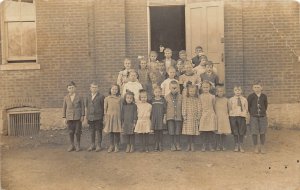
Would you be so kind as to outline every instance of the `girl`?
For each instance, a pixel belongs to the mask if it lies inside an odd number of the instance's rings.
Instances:
[[[195,85],[193,85],[189,82],[187,85],[187,91],[186,96],[184,96],[182,105],[183,125],[182,134],[184,135],[188,135],[188,145],[186,151],[195,151],[194,144],[194,140],[196,135],[199,135],[199,124],[200,116],[199,118],[200,109],[200,105],[198,97],[198,87]]]
[[[229,119],[229,111],[228,100],[225,96],[224,98],[224,87],[219,85],[216,88],[216,102],[215,109],[216,107],[217,125],[217,134],[216,139],[217,147],[217,151],[222,150],[226,150],[225,146],[224,144],[226,135],[231,134],[231,129]]]
[[[148,67],[151,72],[156,72],[158,69],[158,65],[157,56],[158,56],[156,51],[151,51],[149,55],[149,60]]]
[[[149,80],[149,71],[147,67],[147,62],[145,58],[144,57],[140,59],[140,65],[138,71],[139,81],[142,85],[143,88],[145,88]]]
[[[124,65],[124,69],[123,70],[119,72],[117,80],[117,85],[119,85],[121,89],[121,93],[123,89],[123,87],[128,81],[128,77],[129,71],[130,71],[132,66],[131,61],[130,59],[126,58],[125,59],[123,65]]]
[[[141,102],[137,103],[137,113],[138,119],[135,128],[134,132],[135,132],[142,135],[143,149],[143,151],[149,152],[148,142],[149,140],[149,136],[151,125],[150,115],[151,115],[152,108],[151,104],[147,103],[147,94],[145,90],[140,90],[139,99],[140,97],[140,101]]]
[[[118,152],[119,150],[120,135],[121,129],[121,119],[120,115],[121,111],[120,87],[116,84],[112,85],[108,95],[104,100],[104,121],[105,125],[104,132],[109,133],[110,137],[110,145],[108,151],[109,153],[113,151]]]
[[[135,103],[134,102],[134,94],[131,92],[126,92],[125,96],[124,97],[122,109],[121,114],[121,118],[122,128],[127,144],[126,153],[132,152],[134,151],[135,137],[134,133],[134,129],[137,119],[137,107]]]
[[[202,150],[203,152],[206,151],[206,146],[207,144],[210,150],[210,151],[214,151],[212,144],[214,144],[213,141],[214,133],[217,129],[217,121],[215,113],[215,96],[209,93],[211,86],[210,82],[205,80],[202,84],[202,92],[203,92],[200,96],[200,102],[201,106],[200,113],[200,123],[199,130],[201,134],[203,139]]]
[[[191,62],[186,62],[185,65],[185,73],[179,77],[180,93],[181,91],[184,96],[186,93],[186,85],[189,81],[194,85],[200,86],[201,85],[201,81],[200,77],[196,74],[194,73],[193,68]]]
[[[153,92],[155,88],[159,86],[157,80],[157,75],[155,73],[151,72],[150,74],[149,72],[149,77],[150,79],[145,89],[146,89],[149,102],[154,96],[154,93]]]
[[[161,88],[158,86],[154,88],[154,97],[151,101],[152,105],[151,122],[151,130],[154,130],[155,146],[154,151],[162,151],[162,146],[163,130],[166,129],[166,125],[165,127],[166,121],[166,102],[164,98],[162,97],[161,96]]]
[[[130,91],[134,93],[134,97],[136,98],[139,97],[139,90],[143,89],[142,85],[139,83],[137,78],[138,78],[137,72],[134,70],[130,70],[128,77],[129,80],[124,86],[122,95],[125,95],[126,91]]]

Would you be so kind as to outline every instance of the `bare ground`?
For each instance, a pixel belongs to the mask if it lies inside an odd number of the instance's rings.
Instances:
[[[130,189],[136,190],[147,189],[181,189],[242,190],[258,190],[262,189],[283,190],[300,190],[300,130],[281,129],[281,130],[269,129],[267,136],[267,154],[254,154],[250,136],[246,138],[246,153],[233,153],[232,148],[232,137],[228,138],[227,142],[229,150],[222,152],[200,152],[200,146],[198,142],[196,152],[171,152],[168,148],[168,138],[165,134],[165,150],[160,153],[155,152],[145,153],[137,152],[129,154],[124,152],[124,146],[120,153],[108,153],[104,150],[98,153],[85,151],[89,145],[88,130],[84,129],[82,146],[84,150],[80,152],[66,152],[68,145],[66,130],[46,131],[41,131],[38,136],[28,137],[15,137],[1,136],[1,177],[2,189],[17,190],[73,190]],[[182,142],[185,146],[185,138]],[[103,141],[107,142],[107,138]]]

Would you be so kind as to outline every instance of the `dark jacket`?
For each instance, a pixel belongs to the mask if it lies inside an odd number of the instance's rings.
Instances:
[[[86,104],[85,102],[86,107],[86,111],[87,119],[88,121],[103,120],[104,110],[104,96],[102,94],[98,93],[97,93],[94,99],[92,101],[92,94],[88,94],[90,95],[86,98]]]
[[[262,92],[259,98],[255,93],[253,93],[249,95],[247,99],[248,103],[248,110],[250,114],[250,116],[261,117],[266,116],[266,112],[268,105],[268,103],[267,96],[264,94]]]
[[[75,96],[73,102],[71,100],[70,95],[66,95],[64,98],[63,107],[63,118],[65,118],[68,120],[80,120],[83,115],[84,117],[85,113],[84,100],[79,95],[75,94]]]

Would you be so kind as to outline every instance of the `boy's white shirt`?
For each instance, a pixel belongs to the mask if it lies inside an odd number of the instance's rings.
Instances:
[[[236,116],[247,117],[248,109],[248,102],[246,98],[242,96],[234,96],[229,99],[229,116]],[[243,111],[242,111],[240,106],[239,106],[237,102],[238,98],[242,99],[241,100],[242,106]]]
[[[71,96],[70,94],[70,98],[73,103],[75,97],[75,93],[74,92]]]
[[[165,80],[164,80],[161,85],[162,91],[162,95],[165,96],[170,93],[170,91],[169,86],[171,81],[177,81],[177,82],[179,81],[175,79],[171,79],[169,78]]]
[[[92,100],[94,100],[94,99],[97,94],[98,93],[94,93],[93,95],[92,93]]]

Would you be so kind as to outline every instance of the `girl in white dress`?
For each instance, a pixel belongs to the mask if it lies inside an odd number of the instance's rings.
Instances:
[[[216,102],[215,106],[217,118],[217,127],[216,138],[217,150],[226,150],[225,146],[224,144],[226,135],[232,134],[231,133],[231,129],[229,119],[229,109],[228,100],[224,95],[225,91],[224,90],[224,86],[217,86],[216,89]]]
[[[151,118],[152,105],[148,103],[147,102],[147,92],[144,90],[140,90],[139,95],[140,102],[137,103],[137,115],[138,117],[134,132],[141,134],[142,138],[143,146],[143,151],[148,152],[149,152],[149,134],[151,131],[151,122],[150,118]]]

